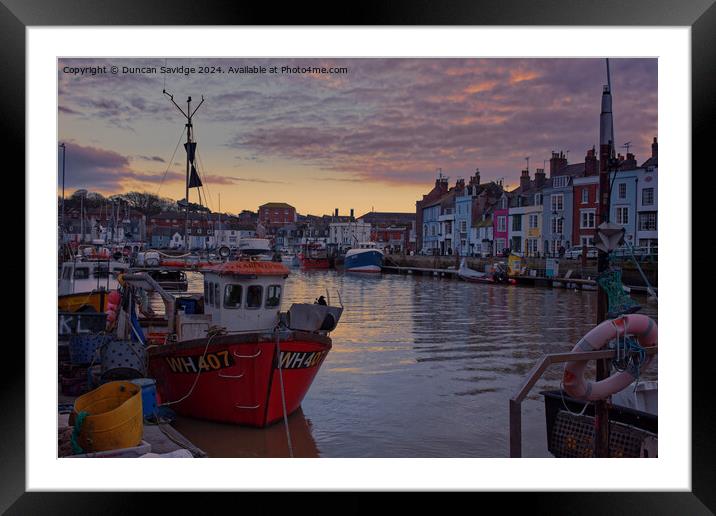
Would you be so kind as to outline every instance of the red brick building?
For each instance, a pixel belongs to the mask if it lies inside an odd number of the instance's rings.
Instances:
[[[572,227],[572,242],[574,246],[585,246],[592,247],[594,243],[594,238],[599,221],[598,199],[599,181],[599,166],[594,147],[585,155],[584,172],[582,176],[573,178]]]
[[[387,253],[402,253],[406,252],[408,245],[408,228],[401,226],[391,226],[389,227],[379,227],[371,229],[371,241],[375,242]]]
[[[296,222],[297,218],[295,208],[286,203],[276,202],[270,202],[259,207],[258,219],[264,227],[277,227]]]

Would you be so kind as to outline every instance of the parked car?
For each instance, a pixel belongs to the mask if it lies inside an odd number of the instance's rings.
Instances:
[[[581,259],[582,254],[583,250],[583,246],[574,246],[567,250],[564,255],[564,259]],[[594,247],[587,247],[587,258],[592,259],[597,258],[598,250]]]

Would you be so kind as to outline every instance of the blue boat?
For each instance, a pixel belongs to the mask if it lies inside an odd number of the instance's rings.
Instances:
[[[370,243],[360,244],[358,248],[349,249],[345,254],[344,265],[345,270],[351,272],[381,272],[384,253],[375,248],[375,243],[371,242]]]

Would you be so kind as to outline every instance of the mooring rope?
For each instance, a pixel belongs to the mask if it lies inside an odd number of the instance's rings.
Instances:
[[[160,406],[167,406],[175,404],[180,402],[188,398],[192,393],[198,382],[199,377],[203,370],[201,367],[199,367],[194,381],[192,386],[186,395],[179,399],[174,401],[162,403]],[[209,336],[206,346],[202,355],[199,364],[204,359],[208,350],[210,344],[214,337],[218,335],[216,333]]]
[[[277,325],[275,329],[276,337],[277,359],[277,365],[279,373],[280,385],[282,402],[284,423],[288,445],[289,455],[292,459],[294,457],[293,453],[292,444],[288,422],[287,410],[286,408],[285,393],[282,370],[281,361],[280,341],[279,326]]]

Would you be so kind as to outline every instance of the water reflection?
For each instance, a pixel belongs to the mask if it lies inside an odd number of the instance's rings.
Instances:
[[[211,457],[272,458],[290,457],[285,424],[282,422],[263,429],[241,427],[234,425],[209,422],[179,416],[173,426]],[[293,456],[299,458],[314,458],[319,456],[319,451],[316,443],[311,433],[311,423],[300,409],[289,416],[288,425],[291,441]]]
[[[303,404],[303,413],[291,417],[291,432],[296,450],[301,444],[303,456],[348,457],[506,457],[508,453],[508,433],[507,400],[521,385],[527,373],[543,354],[567,351],[594,325],[597,293],[554,289],[472,284],[432,276],[348,274],[332,271],[300,271],[292,268],[282,305],[284,311],[294,302],[311,302],[320,295],[328,295],[334,305],[341,299],[346,309],[337,330],[332,334],[334,344]],[[287,456],[286,434],[282,422],[264,430],[244,429],[226,425],[181,419],[176,427],[212,456]],[[562,367],[551,367],[523,403],[523,451],[525,456],[547,456],[544,405],[539,390],[559,388]],[[202,291],[201,276],[190,275],[190,291]],[[656,307],[648,305],[640,312],[656,318]],[[656,379],[656,361],[643,378]]]

